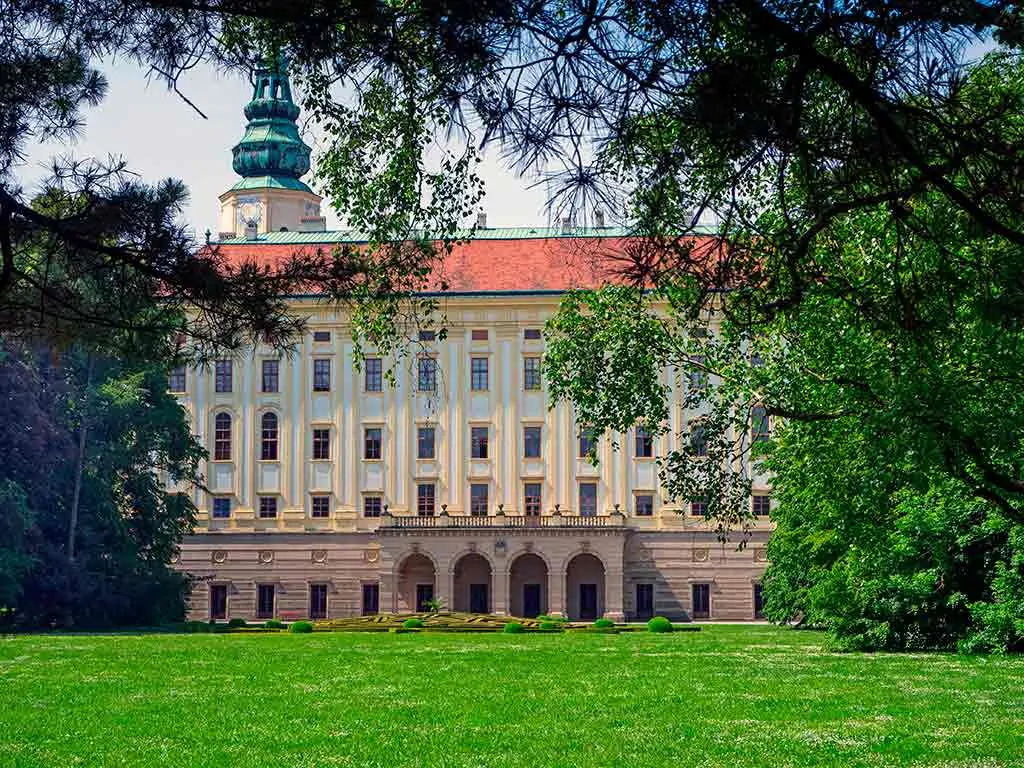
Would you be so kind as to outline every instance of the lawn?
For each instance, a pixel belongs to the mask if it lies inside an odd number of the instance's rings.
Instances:
[[[389,635],[347,634],[40,636],[0,639],[0,766],[404,766],[699,766],[703,768],[754,766],[885,766],[985,768],[1024,765],[1024,658],[973,658],[934,654],[829,654],[816,634],[758,626],[708,626],[700,633],[597,635]]]

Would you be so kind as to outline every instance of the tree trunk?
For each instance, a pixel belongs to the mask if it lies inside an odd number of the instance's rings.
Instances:
[[[90,392],[94,361],[91,353],[87,358],[86,382],[82,399],[82,410],[81,414],[73,496],[70,515],[68,538],[68,554],[69,560],[74,561],[81,489],[84,468],[88,421],[88,400]]]

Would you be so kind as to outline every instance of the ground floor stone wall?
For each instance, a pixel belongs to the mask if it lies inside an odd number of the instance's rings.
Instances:
[[[739,547],[740,535],[724,543],[711,531],[638,531],[611,526],[592,530],[557,529],[507,530],[495,527],[468,530],[453,528],[382,530],[372,533],[305,533],[199,534],[185,540],[175,564],[194,578],[188,617],[197,619],[241,617],[250,620],[272,616],[286,619],[353,616],[368,612],[413,612],[436,598],[448,609],[524,616],[545,613],[583,620],[604,616],[618,620],[641,620],[653,615],[720,620],[752,620],[758,615],[758,588],[766,563],[767,531],[753,532]]]

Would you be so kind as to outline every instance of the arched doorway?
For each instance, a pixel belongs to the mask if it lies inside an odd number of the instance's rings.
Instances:
[[[509,575],[509,586],[510,612],[513,616],[532,618],[548,612],[548,569],[544,560],[535,553],[523,553],[512,562]]]
[[[452,609],[458,612],[487,613],[491,612],[492,586],[492,569],[487,559],[479,553],[468,553],[455,562],[453,584]]]
[[[593,620],[603,616],[605,609],[605,569],[600,559],[593,554],[582,553],[573,557],[569,562],[566,569],[566,587],[567,609],[571,620]]]
[[[396,612],[401,613],[423,612],[427,610],[426,603],[435,597],[436,574],[433,562],[425,555],[418,553],[410,555],[403,560],[398,570],[398,587],[396,597]]]

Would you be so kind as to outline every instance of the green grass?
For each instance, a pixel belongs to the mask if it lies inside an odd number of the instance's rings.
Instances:
[[[923,654],[838,655],[824,651],[819,635],[767,627],[706,626],[702,632],[673,634],[440,635],[342,634],[36,636],[0,639],[0,765],[5,766],[432,766],[699,766],[703,768],[755,766],[883,766],[987,768],[1024,765],[1024,659]]]

